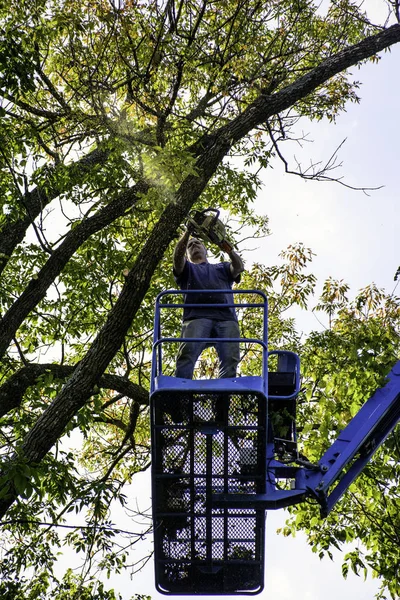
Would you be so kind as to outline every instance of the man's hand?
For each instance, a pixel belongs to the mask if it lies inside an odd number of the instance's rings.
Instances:
[[[192,219],[189,217],[186,222],[186,231],[189,232],[190,235],[192,235],[196,234],[196,226]]]
[[[220,248],[225,252],[229,254],[229,253],[233,251],[233,246],[226,240],[222,240],[222,242],[220,242],[217,244],[219,248]]]

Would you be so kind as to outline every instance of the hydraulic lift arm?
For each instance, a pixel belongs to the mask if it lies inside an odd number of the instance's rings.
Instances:
[[[304,501],[306,497],[313,497],[320,503],[322,516],[327,516],[334,506],[360,473],[376,451],[394,429],[400,419],[400,361],[398,361],[388,375],[386,385],[375,392],[365,403],[313,468],[300,468],[292,466],[284,466],[274,459],[273,444],[267,443],[267,493],[254,495],[250,500],[247,494],[219,494],[214,497],[217,506],[241,507],[250,505],[255,508],[263,508],[267,510],[281,508]],[[277,488],[276,481],[281,478],[291,478],[295,485],[290,490]]]
[[[320,470],[305,473],[305,481],[308,491],[318,499],[321,504],[321,513],[326,516],[354,480],[361,472],[379,447],[393,430],[400,419],[400,361],[398,361],[389,373],[386,385],[375,392],[362,407],[319,461]],[[336,482],[336,487],[332,488]]]

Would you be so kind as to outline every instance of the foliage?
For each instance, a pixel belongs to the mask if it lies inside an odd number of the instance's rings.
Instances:
[[[74,575],[71,569],[68,568],[56,594],[52,596],[55,600],[122,600],[121,594],[115,594],[114,590],[105,590],[104,585],[100,582],[92,581],[87,585],[83,584],[79,576]],[[25,578],[19,581],[13,580],[5,580],[0,583],[0,592],[3,600],[43,600],[48,597],[47,595],[50,585],[49,577],[45,574],[42,574],[38,577],[34,577],[29,581]],[[129,600],[150,600],[150,596],[134,594]]]
[[[302,347],[302,370],[304,377],[304,388],[298,414],[302,443],[309,459],[317,460],[376,389],[384,384],[385,376],[398,359],[400,347],[400,299],[386,294],[372,285],[360,291],[352,302],[346,295],[347,287],[343,283],[327,280],[317,308],[324,311],[331,326],[324,332],[311,334]],[[400,440],[398,427],[376,454],[329,517],[323,521],[319,516],[319,509],[313,504],[304,504],[294,510],[283,531],[286,536],[301,528],[306,532],[313,551],[318,553],[321,558],[326,555],[333,557],[330,550],[333,546],[342,550],[344,543],[352,543],[351,550],[344,555],[342,570],[345,577],[350,568],[356,573],[366,575],[369,570],[383,582],[379,598],[398,598],[400,590],[399,566],[399,517],[400,479],[399,474]],[[337,308],[332,308],[334,295]],[[332,290],[342,291],[333,295]]]
[[[175,286],[169,267],[173,242],[192,207],[219,206],[235,219],[237,227],[253,226],[252,235],[264,234],[267,221],[252,212],[252,202],[261,184],[258,172],[282,157],[282,143],[296,137],[296,123],[303,118],[334,120],[348,101],[357,101],[357,87],[347,68],[377,58],[377,53],[400,40],[400,25],[377,27],[349,0],[326,3],[324,12],[308,0],[192,2],[150,2],[91,0],[12,0],[0,8],[0,455],[0,488],[2,597],[113,598],[119,595],[94,582],[97,567],[106,575],[135,567],[128,562],[132,546],[143,538],[145,531],[121,531],[114,517],[117,505],[130,514],[134,512],[125,490],[149,464],[148,396],[154,297],[160,290]],[[256,285],[270,294],[272,341],[277,347],[302,348],[288,309],[294,305],[306,306],[316,280],[303,272],[311,257],[311,251],[295,245],[284,254],[284,264],[267,268],[255,264],[242,285]],[[353,351],[354,366],[344,360],[349,347],[357,343],[361,353],[376,334],[376,351],[385,348],[378,368],[373,361],[363,378],[362,391],[378,383],[391,357],[389,342],[375,333],[384,316],[353,317],[342,302],[340,317],[325,336],[311,338],[303,350],[309,361],[309,380],[321,381],[317,356],[332,358],[336,343],[349,384],[361,372],[360,357]],[[56,579],[53,569],[64,544],[75,551],[82,575]],[[332,318],[339,303],[332,283],[318,306]],[[324,382],[324,393],[344,395],[347,383],[334,379]],[[259,320],[243,315],[242,328],[256,334]],[[255,371],[256,357],[246,350],[242,368]],[[354,309],[360,316],[369,308],[367,291]],[[165,323],[165,332],[177,332],[179,314]],[[384,554],[379,553],[368,563],[388,581],[388,575],[376,567]],[[351,407],[361,401],[361,390],[351,389]],[[338,424],[349,415],[345,411],[334,416]]]

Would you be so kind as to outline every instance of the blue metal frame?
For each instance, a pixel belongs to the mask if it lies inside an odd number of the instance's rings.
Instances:
[[[262,376],[239,376],[234,378],[207,380],[182,379],[164,375],[162,349],[165,344],[182,342],[183,338],[161,336],[161,310],[181,309],[191,304],[163,302],[166,295],[189,295],[200,290],[181,291],[168,289],[157,296],[154,323],[154,339],[152,359],[151,398],[153,485],[153,515],[155,526],[155,546],[156,588],[163,594],[255,594],[263,590],[265,527],[264,505],[257,504],[257,499],[268,491],[270,486],[266,472],[268,443],[268,357],[277,354],[281,369],[293,374],[294,383],[289,394],[273,396],[274,402],[294,402],[300,388],[300,363],[296,353],[281,351],[268,352],[268,300],[263,292],[252,290],[232,290],[233,294],[259,296],[262,302],[241,302],[223,305],[227,307],[261,308],[263,312],[263,339],[243,338],[218,339],[218,343],[245,342],[259,345],[262,349]],[[234,527],[239,527],[243,519],[258,522],[255,533],[254,525],[248,525],[242,536],[249,538],[246,544],[256,544],[252,560],[237,559],[236,564],[229,559],[221,561],[214,556],[210,531],[204,539],[214,568],[224,574],[217,589],[211,592],[204,574],[204,584],[174,583],[171,569],[177,568],[182,577],[190,565],[183,555],[178,562],[168,550],[167,555],[162,547],[183,547],[180,535],[170,539],[168,531],[175,518],[182,526],[186,514],[192,525],[184,527],[185,531],[199,527],[204,517],[194,510],[194,497],[207,497],[209,528],[220,519],[224,521],[226,530],[232,527],[232,522],[238,520]],[[253,447],[257,449],[257,469],[237,475],[231,464],[238,460],[239,448],[233,448],[231,440],[237,435],[253,439]],[[210,406],[219,396],[223,398],[229,414],[225,413],[225,425],[196,422],[198,412],[204,402]],[[186,489],[193,487],[186,512],[175,513],[162,505],[162,498],[185,481]],[[186,436],[194,472],[188,472],[188,462],[184,463],[184,473],[171,471],[171,464],[178,464],[179,443],[172,440]],[[228,582],[232,569],[242,570],[246,565],[253,570],[255,584],[236,589]],[[190,414],[183,423],[171,422],[168,411],[169,402],[186,402],[189,397]],[[219,482],[221,476],[214,471],[213,444],[224,447],[226,472],[223,487]],[[253,406],[253,415],[257,415],[256,422],[249,423],[243,414],[241,420],[233,422],[229,416],[242,402]],[[200,437],[208,450],[205,456],[207,477],[201,485],[202,475],[195,472],[198,459],[196,446]],[[241,507],[231,510],[228,505],[241,481],[247,488],[246,500]],[[190,567],[198,575],[197,569],[209,568],[203,563],[197,564],[193,548],[191,554],[193,560]],[[217,500],[224,492],[228,492],[228,503],[220,509]],[[214,342],[216,338],[185,338],[185,341]],[[202,293],[227,294],[225,290],[201,290]],[[231,540],[227,538],[224,542],[226,554]],[[250,506],[249,495],[256,501],[254,506]],[[220,304],[207,304],[207,308],[214,306],[220,308]],[[173,441],[166,446],[165,439]]]
[[[195,380],[181,379],[164,375],[162,369],[162,345],[183,340],[177,337],[162,338],[160,313],[162,309],[178,309],[199,304],[163,303],[162,299],[168,295],[204,293],[208,292],[225,294],[227,290],[168,290],[158,295],[156,303],[151,383],[151,405],[153,445],[152,449],[153,463],[160,465],[160,456],[156,447],[156,440],[165,435],[173,436],[174,432],[188,432],[192,441],[199,435],[207,439],[207,460],[212,464],[212,436],[221,435],[228,453],[228,442],[238,427],[228,421],[222,426],[196,424],[193,403],[198,405],[202,398],[217,398],[221,395],[230,402],[235,398],[251,398],[259,408],[258,426],[265,436],[264,463],[259,463],[260,455],[259,451],[257,468],[263,468],[263,485],[250,493],[215,488],[212,471],[208,470],[207,497],[208,509],[215,519],[220,509],[227,515],[231,509],[253,510],[258,517],[266,510],[286,507],[303,501],[310,496],[320,503],[322,516],[326,516],[332,509],[400,420],[400,359],[388,375],[386,384],[368,399],[315,466],[300,460],[286,461],[278,458],[268,414],[271,409],[280,410],[280,406],[295,406],[295,400],[300,390],[300,361],[296,353],[285,351],[268,351],[268,300],[263,292],[252,290],[233,290],[232,294],[259,295],[263,302],[229,304],[223,305],[227,307],[263,307],[263,339],[239,338],[219,339],[218,342],[247,342],[260,345],[262,349],[262,376],[238,377],[229,379]],[[295,377],[294,387],[288,395],[269,394],[268,359],[270,355],[278,355],[279,372],[294,373]],[[191,399],[190,420],[183,424],[176,424],[163,420],[162,406],[163,398]],[[223,591],[168,591],[159,586],[159,591],[166,593],[195,593],[212,594],[229,592]],[[153,500],[157,495],[157,486],[165,475],[160,473],[153,477]],[[280,479],[291,479],[294,484],[290,489],[280,489],[278,483]],[[215,342],[215,338],[185,338],[200,342]],[[173,473],[165,476],[178,482],[184,477]],[[229,593],[259,593],[262,587],[256,591],[230,591]],[[254,427],[242,428],[248,436]],[[154,519],[160,521],[160,512],[154,511]],[[295,428],[290,443],[296,444]],[[236,475],[231,474],[228,479],[234,482]],[[207,304],[208,309],[221,304]],[[165,513],[167,519],[176,513]],[[203,494],[201,485],[197,491]]]
[[[264,292],[257,290],[231,290],[233,295],[259,295],[264,302],[243,302],[224,304],[224,308],[263,308],[263,339],[249,338],[235,338],[219,339],[218,343],[243,342],[251,343],[261,346],[263,350],[262,359],[262,374],[260,378],[255,376],[235,378],[235,385],[242,387],[248,386],[248,389],[262,390],[264,394],[268,396],[268,356],[277,355],[281,357],[290,357],[291,369],[296,375],[296,385],[293,393],[288,396],[274,396],[274,399],[295,399],[300,391],[300,361],[298,356],[295,352],[276,350],[268,351],[268,299]],[[161,309],[181,309],[187,307],[198,307],[198,304],[184,303],[161,303],[162,297],[174,295],[189,295],[198,294],[200,290],[165,290],[156,297],[154,324],[154,334],[152,356],[152,364],[150,388],[150,394],[154,393],[156,389],[176,387],[176,382],[180,381],[179,389],[192,388],[191,380],[179,380],[162,375],[162,348],[163,344],[183,342],[183,337],[162,337],[161,326]],[[201,386],[205,389],[217,388],[223,390],[225,385],[230,386],[231,380],[197,380],[195,386]],[[215,338],[186,338],[185,341],[198,342],[215,342]],[[201,290],[201,293],[226,294],[226,289],[218,290]],[[207,304],[207,308],[220,308],[221,304]]]
[[[361,472],[372,456],[393,430],[400,419],[400,361],[398,361],[387,376],[387,383],[384,387],[377,390],[365,403],[341,433],[337,439],[319,461],[320,473],[307,473],[305,483],[309,493],[315,496],[321,504],[323,515],[327,515],[356,478]],[[338,480],[336,487],[329,491]],[[348,469],[343,476],[344,469]]]
[[[304,468],[283,467],[280,463],[272,458],[271,451],[267,451],[267,461],[269,457],[267,490],[265,494],[258,494],[250,498],[243,494],[219,494],[214,497],[217,506],[239,507],[244,506],[262,507],[266,510],[280,508],[304,501],[308,497],[312,497],[320,503],[322,516],[326,517],[359,474],[379,447],[394,429],[400,420],[400,361],[398,361],[387,377],[388,381],[384,387],[379,389],[366,402],[319,461],[316,469]],[[294,477],[296,487],[291,490],[277,490],[274,485],[276,478]]]

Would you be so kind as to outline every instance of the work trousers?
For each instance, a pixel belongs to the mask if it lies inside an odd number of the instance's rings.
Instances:
[[[235,377],[237,366],[240,360],[240,351],[239,342],[221,342],[215,341],[215,343],[199,342],[182,342],[179,347],[176,364],[176,370],[175,377],[192,379],[196,361],[204,349],[209,346],[215,347],[219,358],[219,378],[228,378]],[[183,323],[181,337],[184,338],[216,338],[216,340],[227,338],[239,338],[240,334],[237,321],[232,320],[228,321],[215,320],[206,318],[199,318],[190,320]]]

